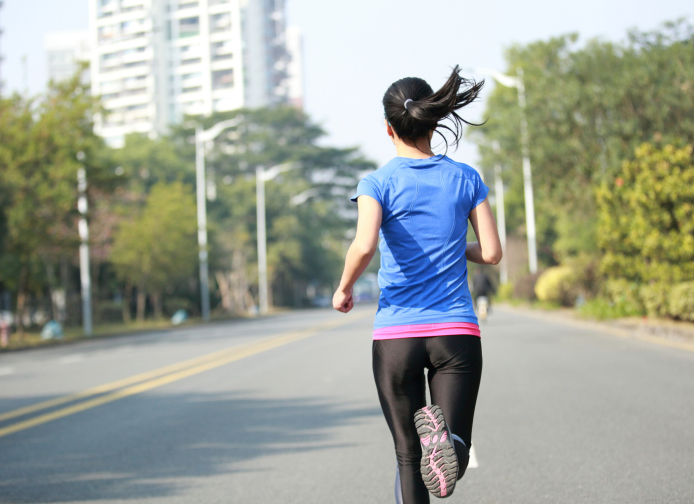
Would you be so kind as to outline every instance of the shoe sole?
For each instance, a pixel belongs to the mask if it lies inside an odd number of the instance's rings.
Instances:
[[[451,436],[440,407],[432,405],[418,410],[415,415],[415,423],[422,447],[421,471],[423,480],[430,493],[440,498],[445,498],[452,494],[457,481],[458,467],[457,457]]]

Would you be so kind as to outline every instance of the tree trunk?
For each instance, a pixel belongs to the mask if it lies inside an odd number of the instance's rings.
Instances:
[[[143,322],[145,318],[146,294],[143,288],[138,288],[137,295],[137,307],[136,320],[139,322]]]
[[[132,320],[131,315],[132,291],[132,286],[128,283],[126,283],[122,302],[122,308],[123,322],[128,325]]]
[[[162,295],[160,291],[155,291],[151,296],[154,312],[154,316],[155,320],[159,320],[163,317],[162,300]]]
[[[60,283],[61,283],[65,298],[64,320],[61,322],[68,326],[74,318],[74,306],[72,302],[74,297],[73,294],[72,284],[70,280],[70,266],[66,257],[62,255],[60,265]]]
[[[231,288],[229,279],[227,277],[225,272],[220,271],[216,271],[215,275],[222,299],[222,305],[224,309],[227,313],[231,313],[233,310],[233,303],[231,293]]]

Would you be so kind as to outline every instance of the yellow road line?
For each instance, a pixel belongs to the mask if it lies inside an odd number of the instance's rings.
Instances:
[[[337,327],[348,322],[343,319],[323,324],[306,330],[287,333],[280,336],[255,343],[229,348],[128,378],[69,395],[8,412],[0,416],[0,420],[11,418],[107,392],[133,385],[104,396],[83,402],[1,428],[0,437],[57,419],[160,386],[247,357],[314,335],[321,330]],[[137,385],[131,384],[142,382]]]

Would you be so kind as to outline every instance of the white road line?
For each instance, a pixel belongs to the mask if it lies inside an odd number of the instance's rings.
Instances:
[[[0,376],[4,376],[9,375],[14,373],[14,368],[10,367],[2,367],[4,368],[0,368]]]
[[[83,354],[73,354],[64,357],[60,359],[60,363],[63,364],[70,364],[82,361],[85,358]]]
[[[468,469],[473,468],[478,468],[479,466],[474,447],[474,445],[471,445],[470,450],[470,457],[468,465]]]

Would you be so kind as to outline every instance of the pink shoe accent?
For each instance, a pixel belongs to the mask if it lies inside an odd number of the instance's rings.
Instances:
[[[433,443],[437,443],[438,441],[438,435],[435,435],[433,439]]]
[[[428,407],[424,407],[423,410],[427,415],[431,421],[434,425],[434,429],[436,432],[439,428],[439,425],[434,416],[430,411]]]
[[[447,438],[447,431],[445,431],[442,435],[440,439],[440,442],[445,442]]]
[[[441,497],[445,497],[447,493],[445,476],[440,468],[436,464],[434,458],[437,453],[438,453],[435,448],[429,456],[429,465],[433,470],[436,474],[439,479],[439,481],[441,492]]]
[[[428,447],[430,443],[430,436],[425,437],[427,438],[421,438],[420,440],[422,444],[426,447]]]

